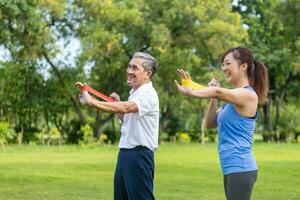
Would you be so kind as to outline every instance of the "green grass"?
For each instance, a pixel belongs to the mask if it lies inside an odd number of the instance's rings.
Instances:
[[[0,199],[18,199],[23,200],[58,199],[95,199],[106,200],[113,199],[113,177],[118,151],[117,146],[108,146],[86,149],[74,146],[52,147],[30,146],[24,146],[20,148],[16,146],[7,146],[4,152],[0,152]],[[223,181],[218,159],[216,144],[201,145],[197,144],[165,144],[160,146],[155,155],[156,164],[155,181],[155,194],[157,200],[224,200]],[[256,144],[253,149],[259,166],[258,179],[253,192],[252,199],[263,200],[293,200],[300,199],[300,145],[294,144]]]

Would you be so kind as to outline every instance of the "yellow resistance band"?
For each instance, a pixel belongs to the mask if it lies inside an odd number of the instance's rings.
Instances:
[[[198,90],[206,88],[206,86],[199,84],[189,79],[182,79],[181,82],[182,80],[182,85],[187,87],[191,87],[193,91],[194,90]]]

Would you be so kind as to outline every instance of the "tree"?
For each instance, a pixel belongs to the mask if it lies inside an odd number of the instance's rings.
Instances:
[[[239,0],[238,5],[233,8],[241,14],[243,23],[247,25],[248,28],[249,38],[248,46],[253,50],[257,57],[267,64],[269,73],[269,88],[270,86],[269,100],[263,108],[264,112],[264,124],[265,130],[270,131],[272,130],[270,116],[272,102],[275,102],[275,118],[273,131],[277,131],[280,124],[281,106],[284,101],[293,100],[293,96],[297,95],[295,91],[299,91],[295,84],[299,80],[300,76],[299,54],[300,52],[300,30],[296,28],[300,25],[297,19],[300,17],[300,2],[296,0],[276,1],[278,0],[264,1],[251,1]]]
[[[23,132],[23,123],[29,127],[40,118],[39,112],[33,113],[35,119],[31,118],[31,113],[28,121],[22,121],[24,116],[22,112],[25,110],[31,112],[32,108],[37,109],[40,111],[45,111],[45,116],[47,127],[48,125],[47,104],[38,104],[43,100],[44,94],[44,81],[42,77],[36,82],[36,79],[29,76],[38,74],[39,69],[46,71],[44,63],[48,64],[60,82],[58,89],[63,88],[61,98],[69,98],[73,105],[78,116],[82,120],[78,123],[86,123],[86,119],[82,112],[78,102],[77,97],[70,88],[76,80],[74,78],[71,84],[66,84],[71,79],[67,80],[54,58],[59,52],[57,48],[56,40],[60,37],[68,38],[72,34],[68,16],[68,8],[65,12],[65,7],[68,2],[56,1],[0,1],[0,26],[1,30],[0,37],[0,45],[10,53],[10,60],[5,65],[7,73],[15,74],[14,67],[21,70],[15,73],[29,72],[27,77],[22,78],[18,78],[11,76],[9,80],[12,88],[18,85],[27,85],[26,90],[14,90],[14,93],[4,93],[8,97],[6,103],[9,104],[11,100],[25,109],[14,108],[19,112],[16,112],[16,117],[12,119],[21,125],[21,132]],[[9,95],[15,95],[15,99],[9,97]],[[5,101],[2,105],[1,110],[8,109],[3,107]],[[40,128],[41,126],[36,125],[35,128]],[[59,109],[53,112],[59,113]],[[27,84],[28,81],[34,84]],[[22,99],[29,96],[30,98]],[[10,87],[6,84],[6,88]],[[33,96],[37,98],[32,99]],[[45,107],[44,109],[40,107]]]

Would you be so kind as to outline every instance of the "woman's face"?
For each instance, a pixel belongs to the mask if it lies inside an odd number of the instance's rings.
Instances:
[[[225,76],[226,81],[234,85],[240,77],[242,75],[239,70],[239,63],[233,56],[232,52],[230,53],[229,53],[225,56],[221,67],[223,72]]]

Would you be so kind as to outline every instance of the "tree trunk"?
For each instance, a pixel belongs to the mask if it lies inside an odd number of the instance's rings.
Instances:
[[[276,110],[275,117],[275,130],[276,132],[278,128],[278,124],[280,116],[280,102],[281,104],[280,99],[277,95],[275,98],[275,112]]]
[[[50,131],[49,122],[48,110],[46,107],[44,110],[44,116],[46,124],[47,130],[48,133]]]
[[[263,122],[264,126],[264,130],[267,131],[271,131],[271,127],[270,114],[270,109],[271,105],[269,100],[263,107],[264,118]]]
[[[19,147],[21,147],[23,140],[23,135],[24,131],[23,124],[21,124],[21,130],[19,134],[18,132],[17,140]]]
[[[102,121],[102,115],[103,115],[101,111],[97,111],[96,120],[96,127],[95,125],[94,135],[97,140],[99,139],[103,131],[102,130],[102,123],[101,125]]]
[[[2,108],[2,103],[0,101],[0,119],[1,119],[3,111]]]
[[[58,69],[52,62],[49,58],[45,51],[44,54],[43,52],[44,57],[53,70],[54,72],[57,76],[61,84],[61,85],[64,89],[66,95],[69,96],[72,102],[74,107],[77,114],[81,120],[82,123],[85,124],[87,123],[87,121],[84,115],[81,110],[80,106],[75,96],[70,93],[60,73]]]
[[[266,142],[267,142],[272,139],[273,135],[272,137],[271,131],[272,133],[271,120],[271,101],[267,101],[266,104],[263,105],[263,114],[264,112],[263,120],[263,124],[264,132],[262,133],[263,141]]]
[[[55,115],[54,122],[54,123],[59,132],[63,135],[62,117],[60,118],[59,118],[56,116]]]
[[[206,122],[204,121],[206,121],[205,118],[206,117],[203,117],[201,123],[201,144],[205,144],[205,126]]]
[[[46,93],[45,98],[44,102],[45,101],[44,113],[45,123],[46,121],[47,132],[51,131],[50,130],[49,124],[49,120],[48,105],[48,91],[46,88],[45,93],[46,91],[45,95]]]
[[[115,115],[114,113],[111,113],[107,118],[103,119],[103,113],[100,111],[97,112],[96,120],[96,124],[94,132],[94,136],[98,139],[99,139],[103,131],[102,123],[103,124],[104,124],[110,120],[114,120],[113,119]]]
[[[276,109],[275,113],[276,111],[275,116],[275,125],[274,129],[276,134],[275,137],[275,141],[279,142],[279,136],[278,129],[278,125],[280,117],[280,104],[281,102],[279,97],[277,95],[275,98],[275,111]]]
[[[292,74],[292,72],[290,72],[284,86],[282,88],[279,92],[280,93],[275,94],[276,111],[275,125],[275,129],[277,137],[278,142],[279,140],[279,133],[277,133],[279,120],[280,118],[280,109],[281,103],[282,103],[287,92],[289,86],[291,82],[295,77]]]
[[[162,108],[161,112],[161,116],[159,122],[159,130],[164,132],[165,130],[165,126],[166,122],[165,124],[167,118],[170,117],[171,112],[170,111],[170,110],[168,106],[166,106]]]

